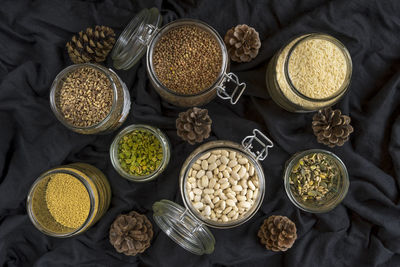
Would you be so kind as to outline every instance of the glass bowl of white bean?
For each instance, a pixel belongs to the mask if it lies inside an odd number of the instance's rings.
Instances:
[[[243,224],[252,218],[261,206],[265,192],[265,176],[260,161],[266,158],[269,148],[273,146],[272,142],[263,134],[259,130],[254,130],[253,135],[245,138],[241,145],[237,143],[223,140],[213,141],[203,144],[191,153],[183,165],[180,175],[180,188],[183,201],[185,206],[191,213],[205,224],[211,227],[218,228],[231,228]],[[254,140],[261,147],[261,151],[252,152]]]

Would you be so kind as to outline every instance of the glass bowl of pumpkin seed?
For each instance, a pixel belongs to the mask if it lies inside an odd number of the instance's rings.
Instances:
[[[313,213],[321,213],[330,211],[340,204],[348,192],[349,184],[349,176],[345,165],[340,158],[333,153],[322,149],[312,149],[296,153],[287,161],[283,177],[285,189],[288,196],[294,205],[302,210]]]

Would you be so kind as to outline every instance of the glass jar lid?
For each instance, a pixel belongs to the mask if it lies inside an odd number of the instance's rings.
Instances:
[[[111,53],[115,69],[129,69],[143,56],[146,51],[147,46],[150,40],[162,22],[162,18],[157,8],[154,7],[150,9],[145,8],[135,15],[131,21],[121,34],[117,40]]]
[[[186,209],[174,202],[164,199],[153,204],[153,217],[158,226],[162,229],[162,231],[183,248],[197,255],[209,254],[214,251],[215,239],[210,230]]]

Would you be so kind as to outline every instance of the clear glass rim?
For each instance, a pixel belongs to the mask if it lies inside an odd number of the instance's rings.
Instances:
[[[143,9],[136,14],[125,28],[118,38],[111,52],[111,56],[113,60],[115,68],[120,69],[128,70],[138,62],[144,54],[148,45],[144,43],[140,43],[137,39],[137,35],[143,31],[145,25],[150,24],[157,29],[161,24],[162,18],[157,7],[146,9],[148,8]],[[132,49],[137,51],[136,55],[132,56],[129,56]]]
[[[199,20],[193,19],[179,19],[169,23],[162,27],[152,39],[147,51],[146,58],[147,67],[148,73],[152,80],[161,88],[165,91],[175,96],[182,97],[194,97],[203,95],[213,90],[216,90],[217,85],[221,83],[226,73],[228,67],[229,59],[227,55],[227,50],[224,42],[222,38],[216,30],[212,27],[206,23]],[[194,25],[203,29],[210,33],[218,42],[221,49],[222,59],[221,66],[221,70],[218,76],[215,81],[210,87],[205,89],[198,93],[194,94],[181,94],[171,90],[165,86],[158,78],[155,72],[153,65],[153,54],[155,46],[160,38],[166,33],[171,30],[177,27],[187,26],[185,25]]]
[[[284,72],[285,78],[288,84],[290,89],[299,97],[309,101],[316,102],[325,102],[333,100],[347,91],[351,81],[352,71],[352,60],[349,52],[345,46],[339,40],[332,36],[324,33],[315,33],[306,34],[295,43],[290,49],[285,59],[284,66]],[[305,95],[298,90],[294,85],[291,80],[288,68],[290,59],[293,52],[300,44],[311,39],[323,39],[332,43],[339,48],[341,52],[342,52],[346,62],[346,73],[344,81],[339,90],[334,94],[328,97],[322,98],[312,98]]]
[[[223,229],[232,228],[243,224],[250,220],[258,211],[262,205],[265,195],[265,177],[262,166],[260,164],[253,156],[245,151],[242,146],[234,142],[226,140],[219,140],[215,141],[211,141],[204,144],[199,147],[191,153],[183,164],[180,174],[180,189],[183,202],[185,206],[192,214],[206,225],[215,228]],[[253,165],[258,176],[259,182],[259,191],[257,200],[252,207],[253,210],[249,211],[240,219],[227,222],[226,223],[204,218],[192,205],[187,193],[186,184],[188,177],[188,173],[193,163],[208,151],[222,149],[233,150],[247,156]]]
[[[119,132],[114,138],[112,143],[110,147],[110,156],[111,162],[115,170],[124,178],[134,182],[146,182],[154,179],[160,175],[166,168],[169,162],[170,158],[170,144],[169,140],[165,134],[158,128],[149,125],[141,124],[133,124],[126,127]],[[119,142],[122,137],[135,130],[144,130],[149,132],[156,136],[160,143],[162,147],[163,153],[163,159],[161,163],[156,170],[152,173],[147,175],[141,176],[130,175],[124,171],[120,165],[118,158],[118,150]]]
[[[296,153],[286,162],[283,177],[284,181],[284,185],[287,196],[296,207],[304,211],[312,213],[323,213],[328,212],[332,210],[340,204],[347,194],[350,182],[349,179],[349,175],[346,167],[342,160],[335,154],[329,151],[321,149],[311,149]],[[290,177],[290,172],[294,164],[301,158],[312,153],[321,153],[327,155],[337,163],[343,171],[344,176],[342,178],[343,185],[338,192],[338,194],[332,199],[327,207],[322,206],[320,207],[311,207],[304,204],[298,201],[293,194],[291,190],[289,181]]]
[[[104,67],[98,64],[88,63],[83,63],[79,64],[74,64],[63,69],[56,77],[53,82],[51,86],[50,97],[50,105],[53,112],[57,118],[62,124],[71,129],[76,130],[89,130],[98,128],[107,123],[111,116],[117,105],[117,87],[115,82],[112,76],[107,72],[111,70]],[[58,85],[60,84],[65,76],[71,72],[82,67],[90,67],[95,69],[106,75],[106,76],[111,83],[111,87],[113,92],[113,100],[111,108],[109,114],[101,121],[96,124],[86,127],[82,127],[76,126],[68,122],[64,117],[59,110],[57,106],[57,102],[56,98],[57,90]],[[116,76],[119,80],[119,77],[112,71]]]
[[[153,218],[162,231],[175,242],[183,248],[197,255],[209,254],[214,251],[215,239],[209,229],[191,213],[187,213],[188,210],[174,202],[163,199],[153,204]]]
[[[95,218],[95,204],[96,200],[92,189],[89,183],[82,177],[78,174],[70,170],[62,169],[69,166],[67,165],[65,166],[60,166],[49,170],[40,175],[34,182],[31,187],[28,194],[27,201],[27,210],[28,216],[33,224],[38,230],[47,235],[54,237],[63,238],[67,238],[78,234],[84,229],[88,227]],[[88,216],[85,221],[81,226],[77,228],[72,230],[71,232],[61,233],[54,232],[41,225],[41,223],[37,220],[33,210],[33,198],[36,189],[40,182],[44,179],[46,179],[50,174],[63,173],[68,174],[79,180],[85,187],[89,195],[90,203],[90,208]]]

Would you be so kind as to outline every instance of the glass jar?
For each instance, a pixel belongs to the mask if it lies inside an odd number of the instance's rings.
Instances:
[[[29,192],[27,200],[27,211],[30,219],[36,228],[45,234],[50,236],[63,238],[75,236],[86,231],[100,219],[104,215],[108,208],[111,200],[111,189],[108,181],[105,175],[98,169],[91,165],[83,163],[74,163],[51,169],[40,175],[33,184]],[[80,226],[76,228],[70,228],[60,223],[53,217],[48,208],[46,200],[46,192],[48,184],[55,174],[66,174],[71,176],[83,184],[89,194],[90,204],[90,208],[89,213],[84,223]]]
[[[304,34],[293,39],[286,45],[279,50],[269,62],[266,75],[266,83],[268,91],[272,99],[280,106],[290,112],[309,112],[333,105],[341,99],[347,91],[349,87],[352,73],[352,62],[350,54],[344,45],[337,39],[329,35],[321,33],[313,33],[309,34]],[[315,94],[312,96],[306,94],[294,86],[294,85],[289,68],[289,63],[294,53],[299,46],[305,46],[306,42],[315,41],[327,41],[326,44],[331,44],[340,52],[344,59],[346,70],[343,74],[343,82],[339,88],[334,88],[334,93],[320,97]]]
[[[263,134],[259,130],[255,129],[252,136],[248,136],[242,141],[242,145],[229,141],[213,141],[203,144],[191,153],[183,165],[180,174],[180,190],[185,208],[176,203],[166,200],[162,200],[153,204],[154,220],[158,225],[168,236],[185,249],[197,255],[208,254],[212,253],[214,249],[215,241],[214,237],[207,227],[208,226],[215,228],[224,229],[235,227],[245,223],[253,217],[262,204],[265,192],[265,178],[262,167],[259,161],[264,160],[268,154],[268,148],[273,147],[273,143]],[[243,217],[236,220],[225,222],[214,221],[206,218],[194,208],[188,196],[186,184],[190,170],[193,164],[200,158],[211,151],[217,150],[227,150],[236,152],[242,154],[252,165],[259,181],[258,187],[259,191],[251,208],[245,213]],[[255,145],[263,148],[255,152],[251,150]]]
[[[308,150],[294,154],[286,163],[284,172],[283,177],[285,190],[289,198],[294,205],[302,210],[312,213],[320,213],[327,212],[335,208],[345,197],[348,191],[349,185],[349,176],[346,167],[339,157],[333,153],[325,150],[319,149],[312,149]],[[337,184],[333,191],[334,193],[331,197],[319,202],[312,202],[304,201],[298,196],[293,193],[291,189],[290,179],[290,175],[294,166],[298,163],[300,159],[306,156],[315,153],[320,153],[326,155],[329,161],[331,161],[338,171]]]
[[[160,175],[165,170],[168,165],[170,158],[170,144],[168,139],[166,135],[159,129],[148,125],[137,124],[128,126],[121,131],[114,139],[111,145],[110,150],[110,156],[112,164],[115,170],[123,177],[131,181],[138,182],[146,182],[154,179]],[[128,173],[121,167],[118,156],[119,141],[126,135],[136,130],[146,131],[154,135],[159,141],[161,145],[163,153],[163,157],[161,163],[156,170],[152,173],[147,175],[141,176],[136,176]]]
[[[69,129],[78,133],[85,134],[105,134],[113,131],[120,127],[127,117],[131,106],[130,95],[128,90],[125,84],[114,71],[98,64],[86,63],[81,64],[77,64],[69,66],[61,71],[56,77],[51,87],[50,96],[50,102],[52,110],[59,121]],[[82,68],[91,68],[100,72],[107,77],[111,84],[113,97],[111,109],[108,115],[101,121],[96,124],[86,127],[79,127],[74,125],[67,121],[62,113],[58,104],[58,98],[64,82],[69,74]]]
[[[171,22],[160,28],[161,22],[161,16],[155,7],[150,9],[144,9],[134,17],[130,23],[125,29],[116,42],[111,54],[115,68],[127,70],[137,63],[147,50],[146,57],[147,71],[151,84],[162,98],[168,102],[181,107],[188,107],[204,105],[211,101],[217,94],[221,99],[230,100],[230,104],[236,104],[246,88],[246,83],[240,83],[238,77],[234,74],[229,72],[229,58],[226,47],[221,37],[215,29],[203,22],[192,19],[181,19]],[[198,27],[209,33],[218,43],[222,53],[222,62],[220,72],[214,83],[208,88],[196,94],[180,94],[171,90],[163,85],[157,77],[153,63],[153,56],[156,44],[166,33],[175,28],[189,25]],[[228,93],[225,86],[231,82],[233,86],[232,92]]]

